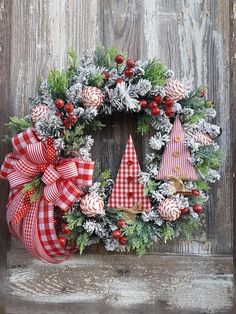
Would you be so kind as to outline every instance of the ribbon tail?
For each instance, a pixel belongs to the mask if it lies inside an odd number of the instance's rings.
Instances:
[[[42,197],[39,203],[39,207],[37,225],[36,246],[36,250],[43,260],[53,263],[61,263],[70,256],[72,252],[65,250],[65,248],[61,246],[57,236],[54,224],[54,205],[46,201],[44,197]]]

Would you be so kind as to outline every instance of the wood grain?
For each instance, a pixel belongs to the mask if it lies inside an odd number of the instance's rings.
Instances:
[[[100,23],[99,38],[105,47],[111,47],[113,46],[122,51],[127,51],[130,57],[137,58],[139,57],[139,51],[141,40],[140,36],[141,32],[141,2],[133,0],[129,1],[107,1],[101,0],[99,17]],[[133,138],[139,160],[142,166],[143,161],[142,146],[142,137],[137,134],[137,114],[121,114],[117,113],[103,120],[107,127],[101,132],[99,132],[94,136],[95,142],[93,149],[93,158],[100,163],[103,169],[111,169],[114,179],[120,164],[129,135],[130,133]],[[119,12],[122,14],[117,14]]]
[[[8,118],[10,113],[10,108],[7,104],[9,99],[10,85],[10,47],[9,40],[11,33],[10,24],[11,26],[11,5],[9,1],[5,0],[0,0],[0,67],[1,71],[0,80],[1,113],[0,118],[0,141],[2,141],[5,132],[4,123],[8,122]],[[4,212],[5,207],[8,193],[7,183],[0,179],[0,189],[1,193],[0,204],[0,209],[1,213],[0,218],[0,313],[4,313],[5,282],[6,269],[7,259],[7,244],[8,236],[6,226],[6,222]],[[0,163],[2,163],[3,159],[9,148],[7,144],[0,144]]]
[[[176,241],[166,245],[157,245],[156,250],[160,252],[204,252],[213,253],[218,252],[232,254],[232,177],[231,173],[232,161],[230,153],[231,145],[230,112],[229,81],[229,1],[163,1],[150,1],[144,1],[144,31],[146,47],[146,57],[152,57],[157,56],[176,72],[176,78],[186,78],[191,86],[195,87],[205,84],[208,88],[208,97],[213,100],[218,113],[217,122],[221,126],[223,131],[219,141],[225,156],[221,166],[221,180],[219,184],[215,184],[206,210],[207,227],[205,236],[193,242]]]
[[[84,0],[52,0],[48,1],[42,0],[32,0],[22,1],[12,0],[12,25],[11,48],[11,83],[12,81],[10,102],[15,114],[24,116],[28,109],[28,97],[34,96],[36,92],[36,83],[38,78],[46,77],[50,69],[54,67],[62,68],[66,65],[67,59],[67,53],[70,49],[74,48],[80,53],[86,49],[94,48],[96,41],[96,33],[97,17],[96,13],[97,7],[97,0],[92,0],[88,1]]]
[[[222,165],[222,180],[214,189],[207,210],[207,230],[201,238],[190,241],[175,241],[168,244],[156,244],[150,252],[150,255],[140,259],[135,256],[113,255],[98,255],[102,248],[92,248],[96,255],[86,254],[58,266],[47,265],[31,259],[19,243],[13,239],[8,259],[9,271],[7,282],[7,314],[20,313],[84,313],[88,314],[105,313],[189,313],[233,313],[232,304],[232,258],[209,255],[217,253],[232,255],[232,173],[233,155],[236,151],[232,151],[232,130],[236,135],[235,126],[230,127],[230,116],[235,117],[235,89],[230,86],[229,62],[231,62],[231,80],[235,84],[235,1],[226,0],[142,0],[31,0],[13,1],[0,0],[0,55],[1,75],[0,79],[1,99],[11,105],[1,108],[0,125],[2,135],[2,123],[6,121],[10,111],[16,115],[24,115],[28,109],[27,97],[35,95],[36,77],[45,77],[51,67],[65,67],[67,51],[73,47],[81,53],[85,48],[93,49],[98,42],[127,51],[131,57],[137,58],[158,57],[176,72],[176,78],[187,78],[194,87],[202,83],[208,85],[208,95],[212,98],[219,113],[217,120],[224,130],[219,141],[226,155]],[[147,148],[148,137],[141,138],[136,132],[137,115],[130,116],[118,114],[104,120],[107,125],[107,129],[95,134],[94,158],[105,168],[109,167],[115,175],[121,159],[129,133],[133,136],[140,162],[144,167],[144,158]],[[0,300],[3,289],[5,257],[0,260]],[[155,253],[208,254],[203,256],[159,255]],[[5,250],[4,241],[0,233],[0,246]],[[1,145],[1,157],[7,148]],[[10,33],[10,8],[11,10],[11,38]]]
[[[116,314],[135,313],[186,313],[190,314],[195,313],[232,313],[232,258],[222,257],[184,256],[146,256],[138,259],[134,256],[114,255],[85,255],[71,260],[61,265],[48,265],[30,259],[24,251],[9,253],[9,272],[7,290],[7,313],[22,313],[26,314],[37,313],[69,313],[78,312],[82,314],[112,313]]]
[[[232,136],[233,134],[232,141],[232,151],[231,156],[232,160],[235,161],[236,151],[236,124],[233,122],[236,121],[236,92],[235,88],[236,82],[236,42],[235,38],[236,34],[236,0],[232,1],[231,0],[230,11],[230,68],[230,78],[231,84],[230,93],[231,99],[230,97],[231,117],[231,121]],[[234,267],[234,271],[236,271],[236,232],[235,228],[236,224],[236,215],[234,210],[233,215],[233,224],[234,228],[233,229],[234,233],[233,242],[233,253]],[[233,208],[236,208],[236,163],[233,162],[232,168],[233,186]],[[234,275],[234,296],[236,292],[236,278]],[[234,306],[236,306],[236,298],[234,298]]]
[[[167,244],[159,244],[154,247],[154,251],[162,252],[209,253],[231,253],[232,247],[232,206],[231,202],[232,190],[228,188],[232,180],[230,175],[231,163],[229,145],[230,138],[229,117],[229,40],[228,36],[229,26],[229,1],[199,1],[195,2],[164,0],[136,1],[64,1],[60,0],[60,11],[54,1],[47,2],[39,0],[23,2],[13,1],[13,16],[12,67],[11,80],[18,82],[11,87],[11,102],[16,114],[25,112],[27,107],[27,97],[34,95],[36,77],[46,75],[50,67],[55,66],[62,67],[66,61],[66,52],[72,46],[79,49],[80,53],[85,47],[94,48],[97,42],[102,42],[106,46],[114,45],[119,49],[127,50],[129,55],[135,58],[158,57],[176,72],[176,78],[186,77],[195,86],[202,83],[208,85],[209,95],[214,101],[219,112],[218,122],[223,128],[223,133],[219,141],[226,154],[222,167],[222,181],[214,188],[207,210],[207,228],[204,236],[191,242],[177,241]],[[107,126],[103,131],[95,133],[95,144],[93,150],[93,158],[101,164],[102,168],[111,168],[114,177],[119,166],[128,136],[132,134],[142,168],[145,169],[145,155],[148,149],[147,145],[148,137],[143,138],[136,133],[137,121],[136,115],[117,114],[103,120]],[[81,18],[74,18],[75,12]],[[227,227],[228,233],[223,232]]]

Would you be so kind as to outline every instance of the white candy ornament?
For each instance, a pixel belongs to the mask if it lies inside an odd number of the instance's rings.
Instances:
[[[177,220],[180,216],[181,213],[178,207],[178,206],[177,202],[172,199],[168,198],[163,201],[161,201],[157,209],[162,219],[168,221],[173,221]]]
[[[49,115],[49,109],[47,105],[43,104],[39,104],[32,108],[30,114],[32,122],[34,122],[34,123],[40,120],[42,121],[46,121],[48,119]]]
[[[104,207],[104,203],[103,199],[99,196],[95,194],[88,194],[81,200],[80,205],[81,212],[85,215],[89,217],[94,217],[97,215],[103,215],[105,214]]]
[[[96,108],[100,107],[103,102],[104,96],[100,89],[96,87],[93,87],[89,86],[84,88],[81,95],[81,99],[85,107],[92,107]]]
[[[186,89],[184,85],[184,84],[177,80],[169,80],[165,86],[166,96],[170,98],[175,102],[179,101],[180,100],[185,97],[186,93]]]
[[[212,138],[207,134],[199,130],[195,130],[197,129],[191,131],[187,131],[187,134],[193,138],[196,142],[201,144],[202,145],[208,145],[212,144]]]

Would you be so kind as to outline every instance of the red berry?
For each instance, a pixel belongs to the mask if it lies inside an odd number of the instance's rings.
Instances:
[[[126,225],[126,221],[123,219],[118,219],[116,223],[117,227],[121,228],[125,226]]]
[[[126,62],[126,66],[129,68],[133,68],[135,65],[135,61],[133,59],[129,58]]]
[[[124,72],[125,76],[130,78],[131,77],[133,76],[133,72],[132,69],[128,68],[124,70]]]
[[[63,223],[62,225],[62,229],[64,234],[70,234],[72,231],[70,228],[69,229],[66,223]]]
[[[119,242],[121,245],[125,245],[126,244],[128,240],[127,237],[123,236],[122,236],[119,238]]]
[[[59,236],[61,237],[58,237],[58,239],[61,245],[64,246],[66,245],[66,238],[62,237],[64,236]]]
[[[172,108],[174,102],[169,98],[166,98],[165,100],[165,104],[167,108]]]
[[[119,77],[116,81],[117,84],[123,83],[124,81],[124,79],[120,78]]]
[[[168,117],[172,117],[174,114],[173,110],[169,108],[167,108],[165,112],[166,116]]]
[[[74,105],[70,103],[68,103],[64,106],[64,110],[68,113],[72,113],[74,110]]]
[[[112,231],[112,237],[116,239],[119,239],[121,236],[121,231],[119,229],[115,229],[117,230]]]
[[[63,113],[61,112],[56,112],[55,115],[60,118],[63,118]]]
[[[197,213],[201,213],[203,210],[202,206],[198,204],[194,204],[196,205],[193,205],[193,211]]]
[[[155,108],[151,109],[151,114],[154,116],[159,116],[161,112],[161,110],[157,107],[153,107]]]
[[[122,64],[124,61],[124,57],[121,55],[117,55],[115,58],[115,62],[118,64]]]
[[[71,123],[76,123],[78,119],[76,115],[74,114],[73,114],[69,116],[69,121],[70,119]]]
[[[184,215],[185,215],[189,214],[190,210],[187,206],[186,208],[182,208],[181,210],[181,214]]]
[[[110,75],[109,76],[109,72],[107,71],[103,71],[102,74],[104,80],[108,80]]]
[[[70,120],[69,119],[65,119],[63,122],[64,126],[67,128],[71,128],[72,124]]]
[[[54,223],[55,225],[58,224],[58,218],[56,217],[54,217]]]
[[[154,97],[154,101],[158,104],[160,104],[162,101],[162,97],[159,95],[158,95]]]
[[[64,234],[69,234],[73,231],[69,228],[66,228],[63,230]]]
[[[140,99],[142,100],[139,100],[141,108],[145,109],[146,107],[147,109],[148,104],[146,100],[144,99]]]
[[[200,195],[200,191],[196,189],[193,189],[192,191],[192,195],[195,196],[199,196]]]
[[[157,103],[155,101],[151,101],[148,103],[148,107],[151,111],[152,109],[157,107]]]
[[[57,98],[59,99],[57,99],[54,101],[55,105],[58,109],[60,109],[64,107],[64,103],[65,104],[63,99]]]

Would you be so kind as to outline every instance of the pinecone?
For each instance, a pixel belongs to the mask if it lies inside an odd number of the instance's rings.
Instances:
[[[81,200],[80,205],[81,212],[85,215],[89,217],[94,217],[97,215],[103,215],[105,214],[104,207],[104,203],[103,199],[99,196],[95,194],[88,194]]]
[[[82,92],[81,99],[85,107],[93,107],[97,108],[100,107],[103,102],[104,96],[100,89],[96,87],[87,86],[89,87],[85,87]]]
[[[192,138],[198,143],[202,144],[203,146],[210,145],[212,142],[212,138],[207,134],[199,130],[194,129],[190,131],[187,131],[187,134]]]
[[[180,216],[180,212],[181,213],[178,207],[178,204],[172,199],[168,198],[163,201],[161,201],[157,209],[162,219],[168,221],[173,221],[177,220]]]
[[[184,84],[177,80],[170,80],[165,86],[166,96],[170,98],[175,102],[179,101],[180,100],[185,97],[186,93],[186,90]]]
[[[48,119],[49,115],[49,109],[47,105],[43,104],[39,103],[41,104],[38,104],[32,108],[30,114],[32,122],[34,122],[34,123],[40,120],[42,121],[46,121]]]

